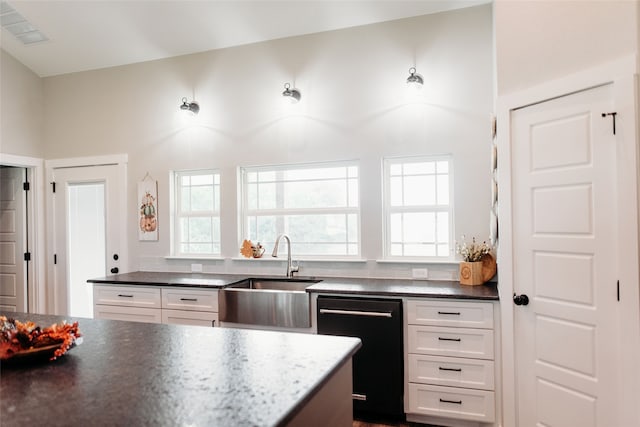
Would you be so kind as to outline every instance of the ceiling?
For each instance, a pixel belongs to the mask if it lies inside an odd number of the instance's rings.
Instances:
[[[42,77],[128,64],[293,36],[358,26],[472,6],[492,2],[488,0],[289,0],[282,1],[260,0],[237,0],[233,1],[211,0],[57,0],[2,0],[46,36],[49,40],[25,45],[5,28],[1,30],[0,47]]]

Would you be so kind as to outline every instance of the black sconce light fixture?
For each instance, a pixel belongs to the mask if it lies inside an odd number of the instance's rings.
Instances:
[[[197,115],[200,109],[199,104],[196,102],[188,102],[186,97],[182,97],[182,104],[180,105],[180,109],[185,112],[189,112],[193,114],[193,115]]]
[[[301,97],[301,92],[297,89],[293,88],[292,90],[290,83],[285,83],[284,86],[285,90],[282,94],[282,96],[291,101],[291,103],[296,103],[300,101]]]
[[[412,66],[409,70],[410,76],[406,79],[407,84],[411,85],[417,88],[422,87],[423,83],[424,85],[424,80],[422,76],[416,72],[416,68]]]

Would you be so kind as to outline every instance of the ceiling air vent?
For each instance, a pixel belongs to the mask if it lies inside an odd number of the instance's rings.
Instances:
[[[4,1],[0,1],[0,25],[12,34],[24,44],[26,45],[41,42],[48,40],[46,36],[30,23],[19,13],[13,9],[14,8]]]

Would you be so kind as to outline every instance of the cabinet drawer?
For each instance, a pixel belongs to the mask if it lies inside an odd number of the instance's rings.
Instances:
[[[493,329],[493,304],[488,302],[439,301],[427,300],[407,300],[407,319],[409,324],[458,327],[477,328]]]
[[[450,387],[433,386],[409,383],[409,412],[412,413],[477,421],[490,423],[495,421],[495,392],[479,390],[462,389]]]
[[[162,289],[162,308],[167,309],[180,310],[218,312],[218,290],[177,289]]]
[[[202,312],[178,310],[172,310],[162,309],[162,323],[169,324],[191,325],[196,326],[204,326],[209,327],[218,326],[218,314],[214,312]]]
[[[479,389],[488,390],[494,390],[495,385],[494,380],[494,361],[451,357],[434,356],[414,354],[408,354],[408,382]]]
[[[494,360],[494,343],[493,330],[441,327],[408,325],[408,352],[413,353],[461,357],[465,357]]]
[[[94,286],[94,304],[107,305],[113,305],[130,307],[161,308],[160,289],[147,287],[131,287],[125,286],[121,287],[113,286]]]
[[[122,320],[149,323],[161,323],[162,318],[160,309],[129,307],[116,306],[114,305],[94,305],[94,318],[99,319]]]

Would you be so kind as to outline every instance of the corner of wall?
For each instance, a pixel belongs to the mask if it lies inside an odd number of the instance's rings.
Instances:
[[[0,147],[1,153],[40,158],[44,157],[44,88],[43,79],[3,49],[0,49],[0,139],[3,143]]]

